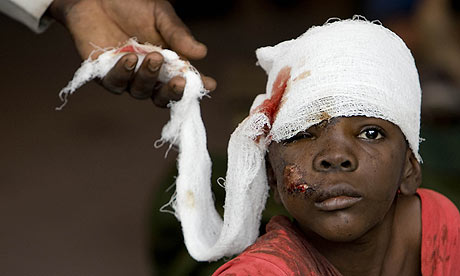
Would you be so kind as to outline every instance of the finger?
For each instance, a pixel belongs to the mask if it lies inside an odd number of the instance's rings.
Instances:
[[[163,85],[152,97],[154,104],[159,107],[167,107],[168,103],[172,101],[179,101],[182,97],[185,85],[185,79],[179,76],[175,76],[169,81],[167,85]]]
[[[211,92],[215,90],[217,85],[216,81],[212,78],[204,75],[201,75],[201,76],[203,83],[205,89]]]
[[[159,71],[163,62],[163,57],[160,53],[156,52],[152,52],[147,55],[144,60],[138,71],[135,75],[130,87],[130,95],[137,99],[146,99],[151,97],[157,82]]]
[[[111,92],[116,94],[120,94],[128,88],[129,83],[132,78],[134,74],[134,70],[136,66],[138,60],[136,54],[128,54],[123,56],[107,74],[102,80],[102,84],[105,88]]]
[[[171,49],[188,58],[189,59],[200,59],[205,57],[207,53],[207,47],[203,44],[195,40],[186,26],[176,14],[174,9],[168,1],[158,1],[156,10],[155,8],[156,27],[165,41],[170,47]]]

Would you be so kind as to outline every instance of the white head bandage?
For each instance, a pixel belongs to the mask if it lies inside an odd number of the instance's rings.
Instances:
[[[275,118],[270,133],[272,139],[277,142],[292,137],[298,132],[331,117],[346,116],[363,116],[379,118],[392,122],[402,130],[417,160],[421,161],[418,151],[419,147],[419,136],[421,93],[418,74],[412,55],[404,43],[397,35],[380,25],[361,20],[344,20],[309,29],[306,33],[296,39],[284,42],[272,47],[261,48],[256,51],[260,66],[268,73],[267,94],[260,95],[252,105],[255,110],[264,99],[272,97],[274,89],[273,85],[279,73],[284,74],[289,70],[285,93],[281,100],[282,107],[274,114]]]

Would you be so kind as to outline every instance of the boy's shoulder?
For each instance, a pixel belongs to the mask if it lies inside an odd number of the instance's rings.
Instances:
[[[421,201],[422,227],[422,242],[421,251],[422,275],[454,275],[460,271],[460,215],[458,210],[454,204],[445,196],[432,190],[426,189],[418,189],[417,193]]]
[[[298,228],[285,216],[274,216],[266,226],[267,233],[258,238],[256,242],[237,257],[220,267],[213,275],[319,275],[325,275],[334,276],[341,275],[304,237]]]
[[[436,213],[440,213],[440,215],[445,214],[442,216],[459,216],[459,212],[457,208],[447,197],[440,193],[430,189],[423,188],[419,188],[417,191],[422,203],[422,216],[424,211],[425,212],[432,214]]]

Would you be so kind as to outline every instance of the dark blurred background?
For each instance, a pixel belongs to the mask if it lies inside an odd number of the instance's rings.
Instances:
[[[189,257],[183,245],[179,224],[172,215],[159,212],[159,208],[168,201],[173,191],[166,189],[174,182],[176,153],[171,153],[164,159],[165,148],[155,150],[153,146],[169,116],[168,110],[157,109],[152,103],[136,101],[127,95],[113,96],[94,83],[87,84],[75,94],[62,112],[53,109],[60,104],[57,94],[71,78],[81,61],[66,30],[56,23],[43,34],[37,35],[5,16],[0,14],[0,77],[2,86],[0,130],[0,275],[209,275],[220,263],[197,263]],[[225,175],[227,141],[234,128],[246,116],[254,95],[264,92],[266,75],[256,64],[254,49],[297,37],[313,25],[321,25],[330,17],[348,18],[355,14],[362,14],[371,20],[378,19],[402,37],[413,51],[421,77],[424,104],[421,136],[427,140],[421,144],[424,179],[422,185],[444,193],[460,207],[460,4],[453,0],[363,0],[359,1],[243,0],[178,0],[172,1],[179,15],[191,29],[194,35],[208,46],[209,54],[205,60],[194,63],[197,68],[218,81],[218,87],[210,99],[204,97],[201,107],[208,134],[209,150],[214,161],[213,179]],[[282,210],[269,200],[263,221]],[[217,205],[222,205],[223,190],[216,184]]]

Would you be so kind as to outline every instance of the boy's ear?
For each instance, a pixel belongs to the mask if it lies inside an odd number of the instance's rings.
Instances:
[[[414,195],[418,187],[420,187],[422,178],[421,173],[421,167],[410,148],[408,148],[406,154],[406,158],[405,165],[402,177],[402,180],[400,184],[400,188],[401,194],[406,195]]]
[[[277,187],[277,182],[275,174],[267,154],[266,161],[266,166],[268,185],[269,183],[270,188],[273,192],[274,199],[276,203],[281,204],[281,201],[279,193]]]

